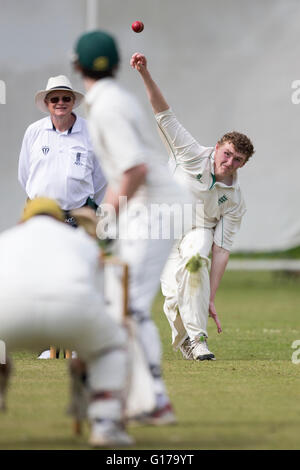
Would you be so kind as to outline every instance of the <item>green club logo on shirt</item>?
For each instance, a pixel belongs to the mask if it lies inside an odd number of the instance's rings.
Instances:
[[[218,201],[218,205],[220,205],[228,200],[227,196],[225,194],[219,198]]]
[[[196,176],[196,177],[199,182],[202,183],[203,183],[201,180],[201,179],[203,175],[200,173]]]

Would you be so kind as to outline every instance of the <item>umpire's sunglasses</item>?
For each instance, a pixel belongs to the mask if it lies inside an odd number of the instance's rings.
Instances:
[[[63,101],[61,102],[67,103],[71,102],[72,98],[71,96],[64,96],[60,97],[56,96],[54,96],[47,99],[53,104],[57,104],[61,99]]]

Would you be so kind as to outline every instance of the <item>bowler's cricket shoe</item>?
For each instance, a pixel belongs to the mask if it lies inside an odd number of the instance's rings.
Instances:
[[[187,338],[182,344],[179,348],[182,354],[184,359],[189,360],[193,360],[192,348],[190,338]]]
[[[215,358],[214,354],[210,351],[209,350],[207,344],[206,337],[205,335],[201,335],[196,338],[192,340],[191,341],[191,346],[193,359],[201,361],[206,360],[215,360]]]
[[[102,447],[129,446],[134,444],[135,442],[133,438],[127,434],[122,423],[110,420],[102,420],[101,419],[92,421],[91,426],[91,433],[89,443],[93,448]]]

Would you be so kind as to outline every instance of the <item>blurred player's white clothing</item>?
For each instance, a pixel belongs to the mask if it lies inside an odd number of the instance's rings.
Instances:
[[[135,97],[119,85],[115,79],[107,78],[97,81],[86,95],[86,106],[88,114],[88,126],[94,149],[100,160],[101,167],[109,183],[113,189],[118,189],[122,174],[127,170],[140,164],[146,163],[148,170],[145,184],[141,185],[133,197],[134,202],[146,204],[150,203],[175,202],[186,196],[186,191],[180,190],[163,158],[153,144],[149,134],[149,123],[141,107]]]
[[[102,201],[106,188],[106,181],[97,159],[93,151],[88,133],[86,121],[77,115],[73,126],[68,131],[58,132],[54,127],[50,115],[30,125],[27,129],[24,136],[19,159],[19,181],[30,199],[43,196],[55,199],[64,211],[82,207],[90,196],[98,205]]]
[[[192,339],[203,333],[207,336],[207,324],[210,292],[209,283],[209,256],[213,243],[220,247],[230,251],[235,235],[239,229],[241,221],[246,209],[236,174],[231,186],[216,181],[214,173],[214,148],[201,146],[183,127],[178,121],[172,110],[168,110],[155,115],[163,139],[169,151],[170,157],[170,165],[177,180],[191,191],[194,200],[203,203],[202,210],[198,210],[195,219],[193,230],[187,232],[180,243],[173,250],[161,278],[163,293],[165,297],[164,309],[172,329],[173,344],[175,348],[179,347],[188,335]],[[186,268],[186,263],[198,253],[202,259],[202,266],[198,272],[191,274]]]
[[[125,350],[126,336],[123,330],[105,313],[103,298],[99,290],[99,252],[97,243],[80,228],[75,230],[71,227],[48,216],[36,216],[26,222],[4,232],[0,236],[0,280],[1,284],[0,301],[0,339],[5,342],[7,351],[29,349],[36,352],[44,349],[50,345],[77,351],[79,357],[87,363],[89,386],[92,394],[104,391],[123,391],[126,380],[126,357]],[[90,418],[108,418],[120,421],[122,410],[121,401],[114,399],[105,401],[100,399],[91,402],[89,412]]]
[[[176,183],[167,165],[163,163],[163,158],[158,154],[149,137],[149,125],[140,106],[134,96],[122,88],[114,78],[105,78],[96,82],[88,92],[86,96],[89,129],[96,153],[99,157],[101,166],[110,186],[117,191],[123,174],[127,170],[141,164],[146,164],[148,169],[145,183],[140,186],[128,204],[129,215],[126,225],[128,229],[128,236],[119,238],[119,254],[129,265],[130,278],[129,289],[129,309],[139,328],[140,336],[153,377],[156,378],[157,393],[164,393],[164,387],[160,377],[161,348],[159,336],[155,325],[151,319],[150,311],[152,302],[159,286],[159,278],[173,243],[173,233],[166,239],[152,239],[147,236],[141,238],[136,234],[158,228],[163,216],[161,210],[150,220],[144,213],[151,209],[152,203],[182,203],[188,200],[187,192]],[[122,227],[126,214],[120,213],[120,223]]]

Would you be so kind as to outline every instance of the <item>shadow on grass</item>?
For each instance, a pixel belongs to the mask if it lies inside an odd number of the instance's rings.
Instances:
[[[38,439],[32,438],[28,438],[25,443],[23,440],[19,440],[11,441],[13,440],[6,441],[0,440],[0,450],[56,450],[76,450],[76,449],[80,450],[89,449],[87,441],[81,440],[76,441],[76,439],[69,438],[67,439],[50,439],[44,438]]]
[[[159,429],[167,435],[155,434],[156,428],[147,426],[129,427],[129,434],[135,437],[137,443],[125,449],[132,450],[199,450],[223,450],[269,449],[280,448],[280,443],[273,441],[273,437],[276,433],[280,433],[285,429],[295,428],[295,433],[300,427],[300,420],[271,422],[264,421],[260,422],[254,421],[231,421],[205,420],[201,419],[201,426],[192,432],[196,424],[192,421],[180,421],[180,426],[166,426]],[[0,450],[90,450],[86,435],[79,438],[42,438],[38,439],[34,437],[23,440],[0,440]],[[103,448],[103,450],[122,450],[122,448]],[[290,448],[294,448],[292,442]]]

